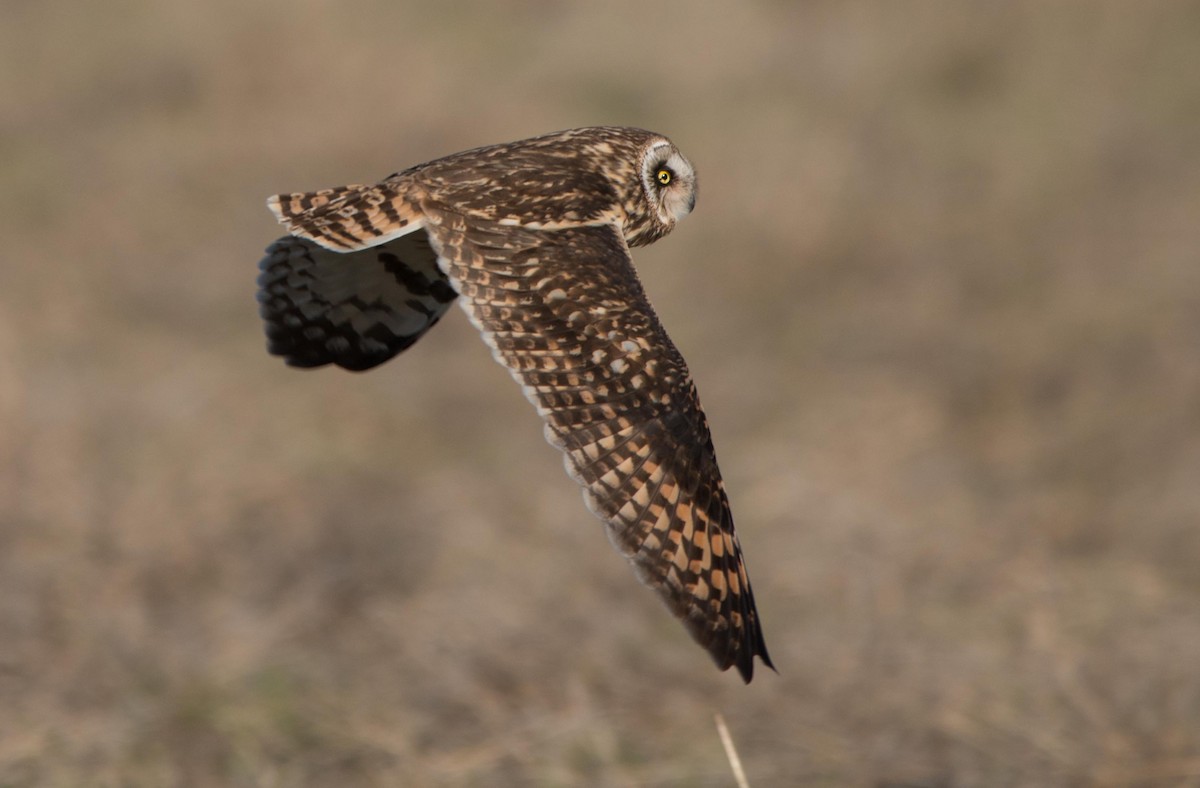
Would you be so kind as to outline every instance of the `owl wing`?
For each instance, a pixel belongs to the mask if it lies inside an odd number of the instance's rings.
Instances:
[[[460,215],[435,205],[424,205],[426,225],[443,269],[498,361],[507,367],[546,421],[546,438],[564,452],[567,472],[583,486],[586,505],[605,523],[614,546],[630,560],[642,581],[655,589],[722,670],[735,664],[745,681],[752,679],[754,655],[771,665],[705,417],[685,363],[658,320],[643,291],[620,231],[612,224],[539,231]]]
[[[290,366],[314,367],[332,363],[350,370],[366,370],[388,360],[415,342],[440,319],[457,295],[436,263],[425,232],[415,232],[360,251],[344,253],[331,251],[303,238],[288,235],[271,244],[260,264],[258,299],[268,341],[268,352],[284,357]]]

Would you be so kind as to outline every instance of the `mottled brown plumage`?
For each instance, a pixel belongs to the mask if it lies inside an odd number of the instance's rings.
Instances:
[[[272,245],[261,264],[260,301],[272,352],[301,367],[331,363],[364,370],[394,356],[431,328],[457,293],[466,313],[545,419],[547,439],[564,452],[566,470],[583,488],[586,505],[605,523],[611,540],[723,670],[734,665],[749,682],[755,654],[771,666],[707,425],[686,364],[659,322],[637,278],[628,249],[663,237],[695,204],[696,184],[693,168],[666,138],[640,129],[601,127],[570,130],[523,141],[466,151],[396,173],[378,184],[276,196],[268,204],[291,234]]]

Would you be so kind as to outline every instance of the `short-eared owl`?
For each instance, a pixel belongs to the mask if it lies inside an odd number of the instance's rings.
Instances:
[[[661,135],[634,128],[601,127],[570,130],[451,155],[392,174],[377,184],[272,196],[267,204],[290,234],[272,243],[260,265],[259,296],[270,352],[301,368],[331,364],[362,371],[392,358],[431,328],[456,299],[544,418],[546,438],[564,452],[567,473],[582,486],[587,507],[605,523],[612,542],[723,670],[734,664],[748,683],[756,654],[771,667],[709,431],[685,362],[658,321],[634,270],[629,249],[658,240],[694,207],[697,188],[695,170],[670,141]]]

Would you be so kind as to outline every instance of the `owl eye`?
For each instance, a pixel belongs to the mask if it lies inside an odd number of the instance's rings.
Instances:
[[[664,167],[659,169],[656,174],[656,178],[659,184],[664,186],[669,184],[672,181],[673,175],[670,169]]]

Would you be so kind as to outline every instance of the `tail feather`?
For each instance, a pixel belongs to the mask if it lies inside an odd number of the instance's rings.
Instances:
[[[407,190],[399,183],[390,181],[370,186],[352,185],[309,192],[279,194],[268,199],[267,206],[291,234],[310,240],[331,251],[346,252],[374,247],[423,227],[422,215],[407,199]]]

